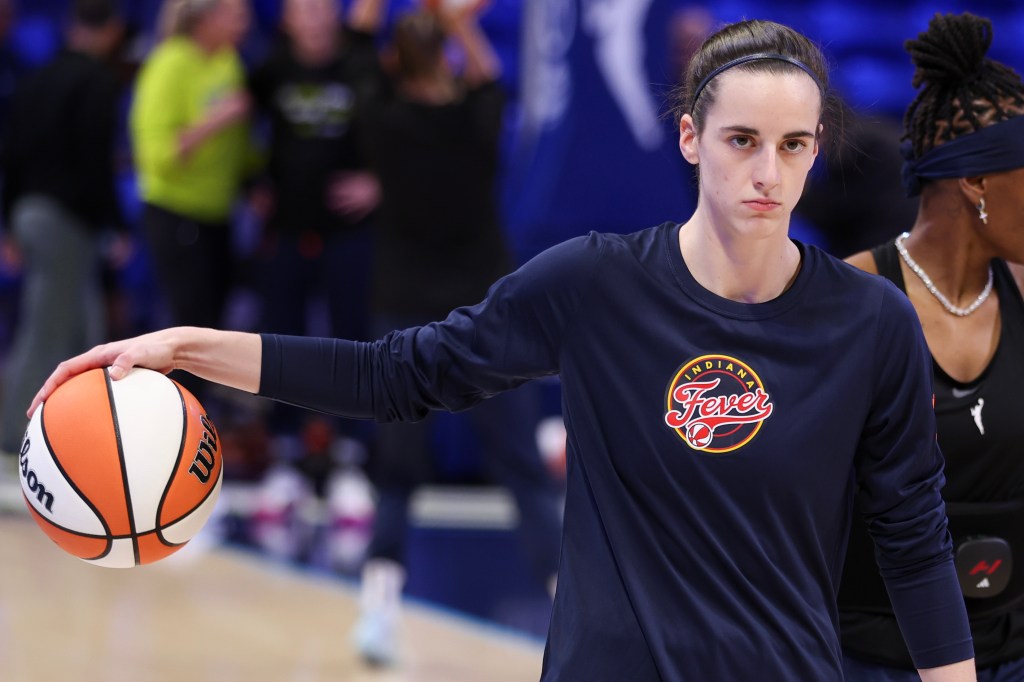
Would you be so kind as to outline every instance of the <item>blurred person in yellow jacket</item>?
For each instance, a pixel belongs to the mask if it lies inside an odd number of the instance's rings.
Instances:
[[[144,206],[142,222],[156,276],[174,323],[207,327],[219,325],[233,278],[230,216],[250,159],[247,118],[250,106],[245,87],[245,71],[237,48],[251,24],[249,0],[165,0],[160,21],[161,40],[146,59],[138,75],[130,118],[130,131],[141,196]],[[202,393],[201,386],[189,381],[188,389]]]

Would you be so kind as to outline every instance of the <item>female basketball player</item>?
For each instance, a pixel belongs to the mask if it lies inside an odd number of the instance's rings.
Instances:
[[[320,410],[384,421],[421,419],[430,409],[460,410],[535,377],[561,373],[569,458],[563,546],[542,679],[547,680],[838,680],[842,675],[836,596],[857,484],[863,514],[873,531],[883,572],[916,665],[925,680],[974,680],[971,636],[953,565],[942,498],[942,460],[936,445],[928,352],[912,307],[896,288],[788,237],[789,221],[825,131],[833,131],[836,103],[830,94],[823,55],[807,38],[777,23],[748,21],[728,26],[706,40],[689,67],[679,106],[680,152],[699,169],[699,204],[691,219],[627,234],[589,234],[553,247],[494,285],[482,303],[452,312],[444,321],[392,333],[373,343],[175,328],[97,348],[60,365],[34,400],[33,408],[66,378],[89,367],[110,366],[116,378],[136,364],[166,371],[176,367],[246,391]]]
[[[985,56],[993,38],[991,21],[970,14],[934,16],[926,32],[905,43],[916,67],[913,85],[921,89],[905,115],[908,196],[920,195],[919,213],[908,235],[850,258],[859,268],[884,275],[905,291],[921,320],[932,357],[939,441],[946,461],[944,495],[971,622],[980,680],[1016,682],[1024,679],[1024,465],[1024,425],[1019,412],[1019,390],[1024,381],[1024,300],[1021,294],[1022,270],[1003,260],[1024,261],[1024,86],[1018,73]],[[868,535],[861,527],[854,527],[839,598],[846,680],[897,681],[917,678],[878,572]]]

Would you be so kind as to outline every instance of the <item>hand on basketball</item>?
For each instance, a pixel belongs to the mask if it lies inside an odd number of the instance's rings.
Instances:
[[[86,352],[61,362],[39,390],[28,409],[27,414],[30,418],[36,409],[59,386],[72,377],[94,368],[109,367],[110,379],[117,380],[123,378],[134,366],[146,367],[166,374],[175,368],[175,352],[177,344],[178,329],[167,329],[124,340],[117,341],[97,346]]]
[[[182,370],[209,381],[256,394],[260,387],[262,340],[260,334],[195,327],[173,327],[132,338],[101,345],[59,364],[36,395],[28,410],[29,419],[40,404],[67,380],[90,369],[106,367],[111,379],[118,380],[126,376],[133,367],[145,367],[165,374],[175,369]]]

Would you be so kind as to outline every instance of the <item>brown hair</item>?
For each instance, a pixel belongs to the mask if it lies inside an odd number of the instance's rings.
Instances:
[[[172,35],[186,35],[190,33],[200,18],[205,14],[216,8],[220,0],[164,0],[158,19],[158,32],[161,37],[168,37]]]
[[[432,74],[443,56],[446,39],[446,35],[443,27],[435,15],[425,11],[415,11],[404,14],[396,23],[393,42],[397,58],[399,74],[402,78],[414,78]]]
[[[829,86],[828,64],[820,48],[804,35],[787,26],[770,21],[747,20],[727,25],[708,37],[690,60],[683,82],[672,94],[672,111],[677,124],[683,114],[691,114],[698,135],[702,130],[708,110],[715,101],[717,78],[713,77],[697,92],[698,87],[710,73],[732,61],[749,55],[764,54],[780,55],[804,64],[814,76],[822,90],[821,118],[829,144],[822,140],[823,146],[833,147],[842,141],[842,126],[845,113],[845,105]],[[774,74],[802,72],[801,67],[789,62],[777,59],[755,59],[730,68]]]

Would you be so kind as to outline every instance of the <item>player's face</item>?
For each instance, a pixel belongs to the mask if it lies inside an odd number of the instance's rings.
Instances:
[[[324,42],[332,40],[338,29],[338,12],[336,3],[332,0],[287,0],[284,11],[284,26],[292,39],[301,42],[318,45]]]
[[[808,173],[818,152],[817,138],[822,98],[814,80],[802,72],[775,74],[734,69],[717,76],[715,102],[709,107],[701,134],[697,135],[689,115],[683,116],[680,126],[680,148],[685,158],[700,167],[700,204],[712,224],[752,235],[788,229],[789,218],[802,193]]]
[[[202,18],[204,22],[209,22],[209,25],[215,33],[218,44],[226,46],[237,46],[244,38],[249,28],[250,22],[250,13],[249,0],[220,0],[214,8]]]

